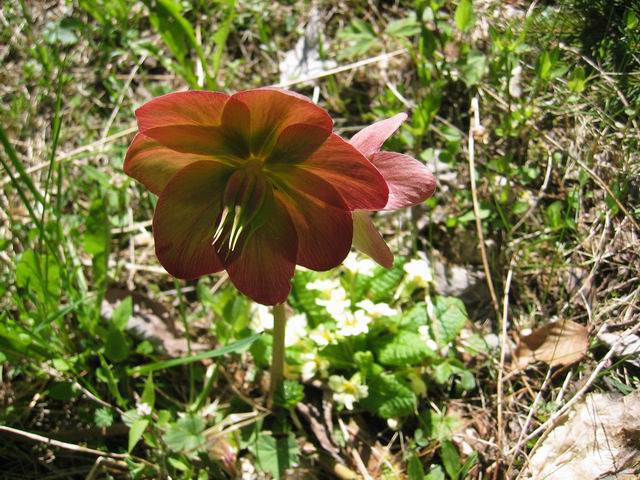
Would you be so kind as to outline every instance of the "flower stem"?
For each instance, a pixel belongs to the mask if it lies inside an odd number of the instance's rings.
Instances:
[[[286,318],[285,303],[272,306],[272,311],[274,319],[271,374],[271,401],[273,402],[275,393],[278,391],[283,380],[283,376],[285,357],[285,336]]]

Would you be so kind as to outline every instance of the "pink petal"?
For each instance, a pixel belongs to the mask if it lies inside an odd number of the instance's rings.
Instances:
[[[294,170],[286,178],[286,182],[282,189],[287,199],[285,203],[296,229],[298,241],[297,263],[307,268],[318,271],[324,271],[336,267],[346,258],[351,246],[353,226],[351,214],[339,193],[330,184],[319,177],[301,169],[290,169]]]
[[[212,245],[212,241],[216,228],[216,220],[220,213],[224,186],[232,170],[216,162],[208,161],[198,161],[185,167],[172,177],[160,195],[153,218],[153,231],[155,242],[156,255],[163,266],[174,278],[191,279],[222,270],[223,267]]]
[[[135,113],[137,118],[139,128],[142,133],[147,129],[171,125],[189,125],[214,126],[219,124],[224,104],[229,97],[219,92],[201,91],[185,91],[172,93],[155,98],[138,108]]]
[[[369,256],[382,266],[386,268],[391,268],[393,264],[393,255],[388,246],[372,222],[370,213],[366,211],[358,210],[352,212],[353,218],[353,244],[355,248]]]
[[[407,118],[406,113],[400,113],[392,117],[375,123],[365,128],[354,135],[349,142],[358,149],[362,154],[368,158],[375,153],[379,151],[384,143],[400,126]]]
[[[156,141],[142,134],[137,134],[128,149],[123,167],[126,174],[134,178],[143,184],[152,192],[159,195],[169,181],[179,170],[196,161],[211,160],[210,158],[201,155],[182,153],[167,148]]]
[[[253,232],[244,232],[237,244],[242,246],[231,252],[220,252],[220,258],[222,258],[231,280],[238,290],[257,302],[266,305],[273,305],[285,302],[291,289],[290,281],[295,271],[297,244],[296,232],[291,219],[287,212],[281,195],[277,193],[268,200],[270,204],[265,206],[266,217],[264,223]]]
[[[421,203],[435,193],[436,181],[433,175],[424,164],[406,155],[393,152],[378,152],[371,157],[372,162],[385,178],[389,188],[389,198],[384,210],[392,210],[409,207]]]
[[[324,144],[299,166],[308,170],[331,184],[343,198],[350,209],[368,209],[377,210],[383,208],[388,199],[388,188],[385,180],[377,169],[354,147],[337,135],[332,133]]]

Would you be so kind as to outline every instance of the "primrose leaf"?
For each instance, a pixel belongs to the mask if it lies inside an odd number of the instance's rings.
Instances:
[[[384,418],[401,417],[412,414],[415,410],[417,402],[417,398],[413,391],[394,375],[390,373],[383,372],[369,378],[367,384],[369,391],[368,397],[360,400],[360,404],[365,408],[375,413]]]
[[[375,303],[389,303],[391,300],[404,275],[403,264],[404,266],[404,260],[400,258],[396,258],[394,265],[391,269],[380,269],[372,279],[370,285],[368,294]]]
[[[433,330],[436,342],[443,347],[447,345],[455,339],[464,326],[468,319],[466,308],[463,302],[459,298],[438,296],[435,300],[434,304],[436,317],[433,322]]]
[[[405,18],[392,21],[387,26],[385,30],[389,35],[397,37],[406,37],[414,35],[420,32],[420,25],[417,21],[415,15],[411,15]]]
[[[428,358],[437,358],[436,353],[431,350],[417,333],[406,330],[401,330],[397,334],[390,337],[386,336],[377,340],[373,346],[373,350],[381,364],[388,366],[408,366],[417,364]]]

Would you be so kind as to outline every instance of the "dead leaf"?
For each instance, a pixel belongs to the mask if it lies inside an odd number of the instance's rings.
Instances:
[[[517,368],[523,369],[531,363],[539,361],[549,364],[550,366],[569,365],[582,359],[588,348],[588,332],[587,328],[570,320],[552,322],[528,335],[521,337],[514,355],[514,362]]]
[[[561,480],[570,479],[593,480],[603,478],[639,478],[635,475],[634,467],[640,459],[637,439],[640,434],[640,392],[635,392],[626,396],[594,393],[587,396],[584,401],[572,410],[564,423],[555,427],[541,444],[531,459],[525,478],[532,480]]]

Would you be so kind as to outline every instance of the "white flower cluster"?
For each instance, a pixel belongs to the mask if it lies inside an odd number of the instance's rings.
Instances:
[[[318,280],[308,284],[306,287],[317,292],[316,304],[324,307],[329,314],[336,320],[337,326],[336,334],[343,337],[360,335],[368,333],[370,324],[374,319],[396,315],[397,311],[393,309],[388,305],[383,303],[376,304],[367,299],[358,303],[355,312],[351,308],[351,303],[345,290],[337,279],[330,280]],[[313,341],[320,346],[325,346],[335,339],[323,325],[310,334]]]

